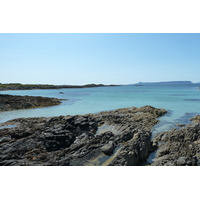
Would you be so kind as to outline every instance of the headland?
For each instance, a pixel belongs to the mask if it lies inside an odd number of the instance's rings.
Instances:
[[[38,84],[26,84],[14,83],[10,83],[8,84],[0,84],[0,91],[13,90],[26,90],[43,89],[54,89],[71,88],[87,88],[100,87],[104,87],[119,86],[117,85],[110,85],[98,84],[94,84],[78,85],[58,85]]]
[[[37,96],[24,96],[14,95],[0,94],[0,112],[7,111],[23,109],[36,108],[42,107],[46,107],[58,105],[61,103],[61,99],[45,97]]]

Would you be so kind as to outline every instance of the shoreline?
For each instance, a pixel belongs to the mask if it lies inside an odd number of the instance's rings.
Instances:
[[[78,115],[72,115],[52,117],[16,118],[0,124],[0,166],[6,166],[10,165],[15,166],[83,166],[87,165],[98,166],[163,166],[200,166],[200,151],[199,147],[200,141],[200,116],[198,115],[191,120],[193,123],[179,129],[174,129],[157,134],[156,137],[152,138],[152,128],[160,121],[157,119],[167,113],[166,109],[155,108],[151,106],[145,106],[137,108],[135,107],[116,109],[111,111],[105,111],[94,114]],[[148,163],[149,154],[156,152],[155,158],[152,163]]]
[[[0,91],[17,90],[28,90],[45,89],[60,89],[77,88],[85,88],[102,87],[106,87],[121,86],[119,85],[115,85],[111,84],[111,85],[98,84],[94,84],[78,85],[50,85],[34,84],[24,84],[17,83],[13,84],[0,84]]]
[[[0,124],[0,153],[0,165],[13,165],[17,166],[26,165],[32,166],[37,165],[43,166],[50,165],[82,166],[86,165],[99,166],[142,166],[146,165],[155,166],[200,166],[200,151],[199,147],[200,141],[200,114],[189,120],[194,123],[180,128],[162,132],[152,138],[152,128],[160,121],[157,119],[167,113],[166,109],[155,108],[151,106],[144,106],[139,108],[133,107],[100,112],[95,114],[75,115],[52,117],[16,118]],[[25,96],[0,94],[0,112],[13,110],[35,108],[54,106],[60,104],[62,100],[68,99],[61,99],[37,96]],[[152,163],[148,163],[148,159],[151,153],[156,153]],[[19,158],[13,151],[13,149],[20,154]],[[23,142],[22,147],[18,146]],[[32,152],[37,151],[36,155]],[[13,152],[15,156],[12,156]]]
[[[152,139],[152,147],[153,151],[151,152],[156,152],[155,157],[153,160],[152,166],[200,166],[200,115],[197,115],[189,120],[193,123],[178,129],[172,129],[168,131],[165,131],[161,133],[156,135],[156,137]]]
[[[159,109],[149,106],[145,106],[140,108],[133,107],[120,109],[92,114],[83,115],[51,117],[21,118],[11,120],[1,124],[0,135],[0,164],[5,166],[9,165],[20,166],[24,165],[35,166],[39,165],[44,166],[52,165],[55,166],[59,165],[72,166],[82,166],[92,162],[95,158],[104,156],[107,165],[118,166],[124,166],[141,165],[148,157],[149,151],[151,144],[151,129],[158,121],[158,117],[166,113],[167,111],[163,109]],[[115,127],[120,134],[113,133],[112,130],[107,130],[100,134],[95,134],[102,125],[103,124],[109,124]],[[109,159],[111,155],[116,152],[118,153],[112,159]],[[114,150],[119,148],[120,148],[119,152]]]

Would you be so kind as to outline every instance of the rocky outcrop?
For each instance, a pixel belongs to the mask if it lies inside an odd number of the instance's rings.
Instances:
[[[162,109],[157,109],[150,106],[146,106],[141,108],[134,108],[118,109],[113,111],[103,112],[96,114],[69,116],[64,116],[45,118],[46,117],[34,118],[22,118],[11,120],[0,125],[1,126],[16,125],[16,127],[0,129],[0,165],[13,165],[17,166],[22,165],[44,165],[42,166],[51,165],[66,165],[77,166],[85,165],[100,156],[106,156],[106,158],[115,155],[115,158],[109,163],[106,165],[141,165],[145,161],[148,156],[151,142],[151,134],[150,130],[158,121],[156,118],[167,112]],[[117,134],[111,131],[106,131],[100,134],[96,134],[98,127],[103,124],[108,124],[113,125],[117,131]],[[115,154],[115,150],[118,149],[116,156]]]
[[[151,138],[151,132],[149,131],[139,130],[141,131],[136,132],[131,140],[124,144],[124,147],[122,147],[119,153],[109,165],[112,166],[135,166],[140,165],[144,162],[145,162],[149,155],[150,146]]]
[[[151,145],[150,146],[151,140],[151,134],[150,129],[158,122],[157,118],[165,114],[167,111],[163,109],[157,109],[151,106],[145,106],[140,108],[133,107],[129,108],[124,108],[115,110],[108,112],[101,112],[96,115],[92,115],[101,123],[106,121],[106,123],[114,125],[116,129],[120,134],[115,136],[114,142],[119,145],[123,143],[123,146],[109,165],[118,165],[122,166],[127,165],[127,166],[140,165],[148,158],[149,153]]]
[[[22,109],[34,108],[41,107],[46,107],[51,106],[58,105],[62,102],[60,100],[56,98],[52,98],[36,96],[26,96],[10,95],[6,95],[0,94],[0,112],[5,111],[15,110]]]
[[[80,147],[85,146],[88,152],[88,148],[92,149],[94,144],[90,140],[94,137],[91,137],[95,132],[97,128],[97,124],[94,119],[88,117],[76,116],[59,116],[61,117],[43,118],[21,118],[10,121],[6,123],[13,124],[17,124],[17,127],[13,128],[5,129],[0,129],[0,138],[1,136],[0,145],[0,165],[69,165],[68,161],[73,158],[76,158],[75,152],[79,156],[84,155],[84,148],[82,152]],[[84,140],[83,138],[84,134],[88,138]],[[78,153],[75,151],[77,150],[81,151]]]
[[[200,165],[200,124],[191,124],[186,127],[178,130],[174,129],[170,131],[166,132],[164,132],[156,136],[154,140],[154,144],[157,143],[158,150],[156,154],[156,157],[153,162],[152,165],[157,166],[184,166],[188,165],[189,166],[193,166]]]
[[[189,120],[193,121],[192,122],[196,123],[200,123],[200,115],[197,115]]]
[[[149,130],[158,122],[157,118],[163,115],[168,112],[164,109],[158,109],[151,106],[142,106],[144,107],[136,108],[138,107],[124,108],[118,109],[111,111],[103,112],[99,112],[101,113],[90,115],[97,119],[99,123],[104,123],[105,121],[109,124],[116,125],[114,126],[118,127],[118,131],[126,132],[130,132],[136,128],[141,129]]]

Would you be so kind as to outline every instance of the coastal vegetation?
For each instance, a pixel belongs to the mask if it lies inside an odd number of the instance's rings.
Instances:
[[[116,85],[110,85],[98,84],[94,84],[78,85],[56,85],[40,84],[26,84],[16,83],[12,83],[4,84],[0,83],[0,91],[9,90],[24,90],[41,89],[53,89],[70,88],[84,88],[99,87],[118,86]]]

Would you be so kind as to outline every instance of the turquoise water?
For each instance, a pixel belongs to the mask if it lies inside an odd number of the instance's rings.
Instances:
[[[130,107],[134,106],[139,107],[149,105],[159,108],[163,108],[169,111],[165,116],[160,118],[160,122],[154,129],[155,134],[163,129],[165,130],[172,127],[178,123],[189,123],[188,119],[197,114],[200,114],[200,91],[198,88],[200,84],[164,84],[156,85],[150,84],[142,86],[135,86],[131,85],[123,86],[109,87],[87,88],[82,88],[51,90],[29,90],[7,91],[0,91],[0,94],[23,95],[54,97],[62,99],[70,99],[67,101],[63,101],[60,105],[51,107],[3,112],[0,113],[0,123],[1,123],[14,118],[25,117],[39,117],[44,116],[44,117],[64,115],[71,115],[93,113],[121,108]],[[65,94],[59,94],[59,92],[63,92]]]

